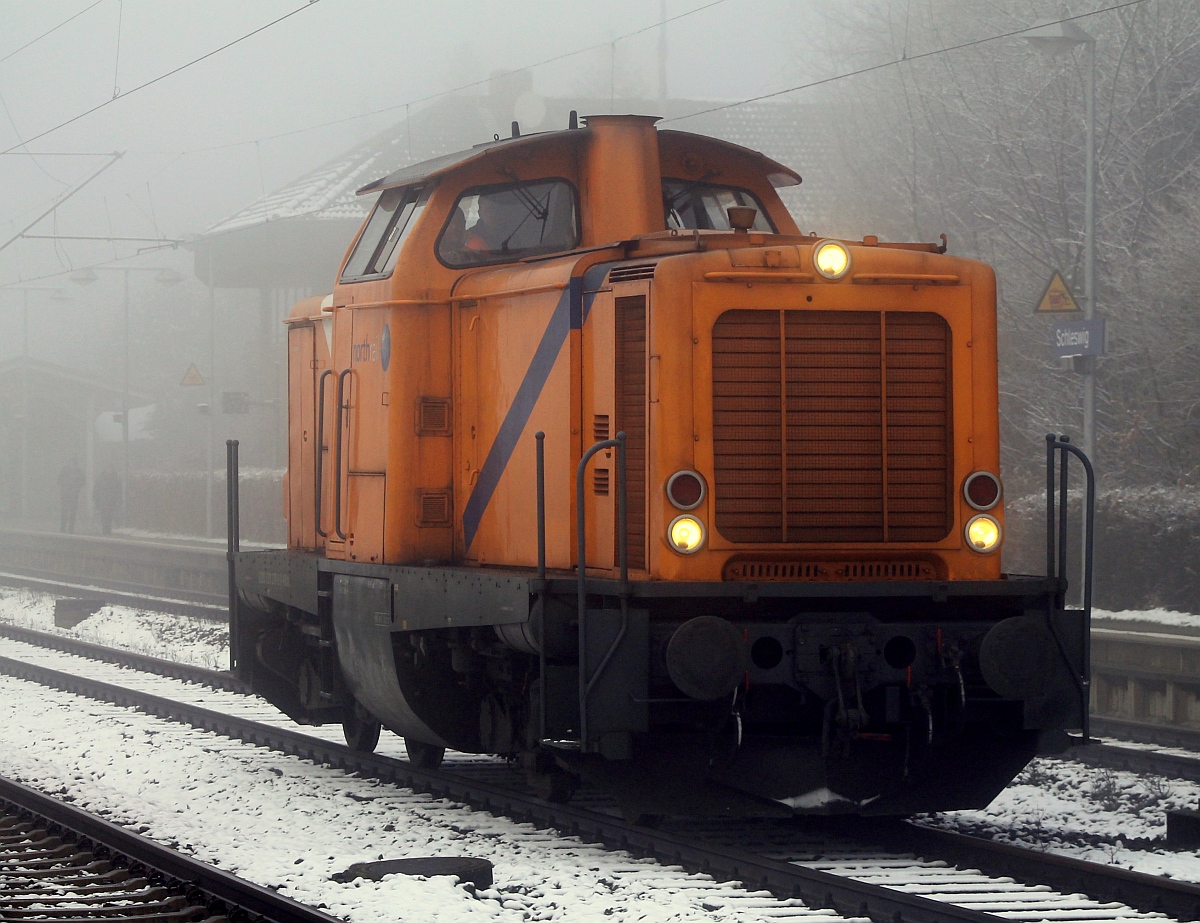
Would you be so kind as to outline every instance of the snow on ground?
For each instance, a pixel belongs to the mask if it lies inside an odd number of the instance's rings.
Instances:
[[[1148,623],[1148,627],[1156,626],[1163,627],[1168,626],[1200,629],[1200,615],[1164,609],[1110,611],[1098,609],[1092,609],[1092,618],[1100,622],[1111,621]]]
[[[795,916],[817,923],[835,916],[682,871],[473,810],[458,804],[337,770],[0,675],[0,772],[247,878],[352,921],[573,921],[610,917],[664,921],[753,921]],[[381,882],[334,883],[330,878],[353,863],[388,858],[465,855],[489,859],[495,866],[495,886],[479,891],[445,877],[388,876]]]
[[[54,622],[54,597],[36,591],[0,587],[0,620],[22,627],[56,633],[141,654],[217,670],[228,670],[228,627],[222,623],[190,617],[153,612],[121,606],[105,606],[72,629],[58,629]]]
[[[124,819],[134,798],[143,797],[155,812],[149,835],[194,846],[205,858],[263,882],[283,882],[286,892],[308,902],[325,901],[336,914],[362,921],[414,901],[421,907],[411,919],[465,917],[481,912],[501,918],[568,920],[634,912],[656,920],[692,919],[707,907],[727,907],[710,915],[717,919],[752,919],[795,910],[765,898],[753,913],[744,895],[722,905],[711,882],[543,833],[458,806],[277,755],[265,774],[246,746],[4,678],[0,681],[0,729],[0,769]],[[1200,785],[1101,769],[1053,759],[1037,759],[985,809],[924,816],[919,821],[1086,859],[1200,882],[1200,853],[1165,851],[1165,810],[1200,807]],[[227,665],[226,627],[211,622],[108,606],[70,631],[53,629],[53,598],[29,591],[0,589],[0,619],[209,667]],[[435,854],[483,855],[497,863],[497,888],[479,896],[442,878],[424,881],[394,876],[379,884],[331,885],[328,876],[359,860]],[[1200,627],[1200,616],[1155,609],[1148,612],[1095,613],[1097,618]],[[79,718],[90,731],[82,741],[67,729]],[[176,792],[186,792],[187,802],[177,803]]]
[[[1200,784],[1086,766],[1075,762],[1040,758],[1033,761],[986,809],[925,815],[918,820],[922,823],[1096,862],[1200,883],[1200,853],[1193,851],[1170,852],[1165,847],[1167,809],[1200,807]]]

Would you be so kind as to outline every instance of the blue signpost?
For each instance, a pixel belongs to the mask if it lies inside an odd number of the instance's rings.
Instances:
[[[1052,342],[1057,358],[1062,359],[1084,356],[1099,356],[1104,354],[1105,340],[1105,321],[1101,319],[1083,319],[1071,321],[1058,321],[1054,324]]]

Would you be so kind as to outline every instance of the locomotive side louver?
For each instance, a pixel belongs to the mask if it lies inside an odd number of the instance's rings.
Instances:
[[[442,398],[422,397],[418,401],[416,427],[419,436],[437,435],[451,435],[451,423],[450,400]]]
[[[730,541],[749,543],[816,542],[928,542],[943,539],[951,528],[949,327],[934,313],[731,310],[722,314],[714,326],[713,368],[716,529]]]
[[[630,282],[649,279],[653,278],[656,264],[652,263],[617,267],[611,270],[608,277],[608,283]]]
[[[626,434],[626,474],[628,563],[631,568],[645,568],[646,562],[647,373],[647,322],[646,299],[643,295],[614,298],[615,318],[615,387],[616,409],[615,430]],[[612,481],[615,489],[616,479],[614,471]]]
[[[418,490],[419,517],[417,523],[418,527],[442,527],[451,525],[451,513],[452,507],[450,490]]]

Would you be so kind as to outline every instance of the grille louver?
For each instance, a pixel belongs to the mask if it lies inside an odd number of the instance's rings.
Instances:
[[[753,543],[810,542],[911,542],[940,540],[950,529],[949,330],[943,318],[931,313],[732,310],[722,314],[714,327],[713,368],[716,528],[730,541]]]
[[[611,270],[608,277],[608,283],[627,282],[652,279],[655,271],[655,263],[617,267]]]

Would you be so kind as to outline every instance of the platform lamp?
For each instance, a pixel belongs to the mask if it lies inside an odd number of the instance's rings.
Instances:
[[[50,298],[57,301],[69,301],[70,297],[61,287],[50,285],[24,285],[14,284],[2,286],[4,291],[18,291],[22,293],[22,334],[21,405],[20,450],[20,474],[18,482],[17,511],[23,517],[26,511],[26,486],[28,466],[27,461],[29,437],[29,373],[28,364],[29,350],[29,291],[44,291],[50,293]]]
[[[1084,248],[1084,317],[1089,323],[1095,316],[1096,287],[1095,270],[1095,213],[1096,47],[1096,39],[1073,22],[1068,21],[1045,26],[1023,33],[1023,38],[1036,49],[1055,56],[1069,55],[1080,45],[1086,46],[1088,57],[1087,77],[1085,83],[1086,126]],[[1096,356],[1082,356],[1075,359],[1075,368],[1082,374],[1083,404],[1082,449],[1095,466],[1097,461],[1095,431],[1096,401]],[[1083,532],[1081,550],[1086,546],[1087,519],[1081,515]],[[1086,576],[1081,576],[1080,588],[1082,594]]]
[[[173,286],[183,281],[183,276],[175,270],[167,267],[91,267],[70,273],[68,277],[72,282],[82,286],[90,285],[99,278],[98,272],[113,272],[122,273],[124,277],[123,320],[123,344],[124,350],[123,369],[122,426],[122,440],[121,521],[124,525],[127,520],[127,497],[129,473],[129,427],[130,341],[130,275],[135,272],[154,272],[155,281],[164,286]]]
[[[1033,47],[1052,55],[1067,55],[1080,45],[1086,46],[1088,57],[1087,78],[1085,84],[1086,125],[1084,246],[1084,313],[1087,320],[1093,320],[1095,313],[1096,288],[1095,279],[1095,137],[1096,39],[1073,22],[1062,22],[1023,32],[1023,38]],[[1083,377],[1083,450],[1095,465],[1096,460],[1095,431],[1095,356],[1078,357],[1077,366]]]

